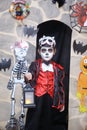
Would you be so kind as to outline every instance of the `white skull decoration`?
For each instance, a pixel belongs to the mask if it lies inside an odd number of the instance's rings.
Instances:
[[[17,60],[24,60],[27,54],[28,48],[29,48],[29,44],[27,42],[23,41],[19,42],[17,41],[15,44],[14,51],[15,57],[16,55]]]

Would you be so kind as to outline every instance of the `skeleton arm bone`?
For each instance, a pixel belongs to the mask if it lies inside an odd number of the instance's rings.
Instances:
[[[13,72],[12,70],[10,78],[8,82],[7,88],[10,90],[13,88]]]

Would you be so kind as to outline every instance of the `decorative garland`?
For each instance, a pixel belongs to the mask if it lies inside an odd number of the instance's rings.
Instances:
[[[29,3],[28,3],[24,0],[13,0],[10,6],[9,11],[12,17],[18,20],[22,20],[28,16],[30,12],[30,10]]]

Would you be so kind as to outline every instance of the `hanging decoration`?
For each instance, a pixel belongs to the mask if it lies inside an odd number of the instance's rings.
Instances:
[[[70,6],[70,20],[72,28],[79,32],[80,33],[87,33],[87,4],[84,4],[83,0],[82,2],[78,2],[75,4]]]
[[[12,17],[18,20],[22,20],[21,21],[29,15],[30,11],[29,3],[28,3],[24,0],[13,0],[10,6],[9,11]]]
[[[76,96],[79,98],[80,102],[79,111],[82,112],[87,112],[86,100],[87,92],[87,56],[85,56],[81,59],[80,63],[80,67],[81,71],[78,78],[77,92]]]
[[[63,6],[65,4],[65,0],[52,0],[52,3],[55,4],[56,4],[57,1],[59,8]]]
[[[2,58],[0,64],[0,72],[2,70],[6,71],[6,69],[9,69],[11,65],[11,59],[6,60],[8,59],[4,58]]]
[[[24,121],[25,113],[23,105],[23,95],[22,95],[20,103],[21,103],[21,109],[19,117],[19,118],[18,120],[16,116],[16,112],[15,108],[16,104],[15,99],[16,101],[15,93],[18,88],[17,86],[20,85],[20,86],[22,90],[23,92],[23,90],[26,85],[24,77],[24,75],[28,70],[28,64],[26,58],[28,52],[29,46],[28,42],[27,42],[23,40],[19,41],[16,41],[13,48],[14,50],[14,54],[16,61],[15,59],[15,63],[12,69],[11,73],[7,86],[8,89],[11,90],[11,110],[10,119],[7,123],[6,126],[6,130],[19,130],[19,129],[15,129],[15,127],[14,125],[13,127],[13,122],[15,126],[16,125],[18,126],[16,127],[20,127],[20,130],[24,130]]]
[[[73,47],[74,53],[75,51],[78,55],[80,52],[81,55],[87,51],[87,44],[85,44],[81,41],[77,42],[75,39],[73,43]]]
[[[38,30],[37,28],[36,30],[34,26],[29,26],[29,27],[26,25],[24,25],[23,30],[23,35],[26,37],[35,36],[37,34]]]

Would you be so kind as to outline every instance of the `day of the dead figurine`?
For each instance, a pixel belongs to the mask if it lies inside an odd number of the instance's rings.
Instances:
[[[36,107],[34,108],[28,108],[27,114],[26,115],[25,130],[54,130],[55,122],[56,118],[58,118],[58,112],[63,112],[65,108],[65,96],[63,80],[65,76],[64,75],[64,68],[59,64],[55,63],[52,59],[56,52],[56,45],[55,38],[51,36],[44,36],[39,39],[39,45],[38,52],[41,58],[36,60],[37,61],[33,61],[29,67],[28,73],[25,74],[25,80],[26,82],[30,82],[31,86],[34,88],[35,92],[35,99]]]
[[[25,85],[24,79],[24,75],[27,71],[28,70],[27,66],[27,62],[26,57],[29,46],[27,42],[23,41],[19,42],[18,41],[15,43],[14,50],[14,54],[16,59],[16,63],[14,64],[11,74],[7,87],[8,89],[12,90],[11,95],[11,118],[10,120],[14,119],[16,114],[15,111],[15,102],[16,104],[15,100],[16,102],[15,95],[15,90],[17,89],[18,85],[21,85],[22,89],[24,88],[26,84]],[[25,116],[23,104],[23,96],[21,99],[21,113],[19,119],[20,127],[24,127],[24,116]]]
[[[77,96],[80,100],[80,104],[79,108],[80,112],[87,112],[86,102],[87,90],[87,56],[86,56],[82,58],[80,63],[80,67],[81,71],[79,75],[78,81],[77,92]]]

